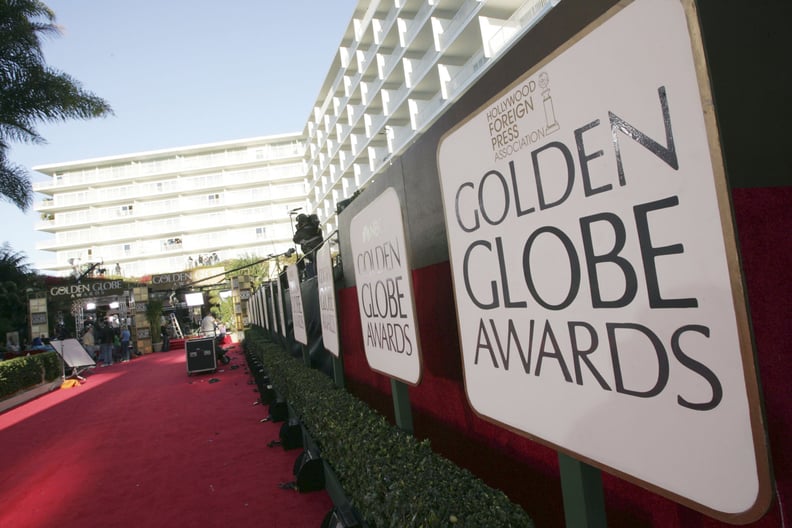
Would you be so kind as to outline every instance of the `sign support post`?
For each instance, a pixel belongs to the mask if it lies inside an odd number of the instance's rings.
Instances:
[[[566,524],[566,528],[607,528],[604,500],[604,495],[600,470],[563,453],[559,452],[558,457]]]
[[[308,349],[308,347],[303,344],[301,344],[302,355],[305,366],[309,368],[311,367],[311,362],[310,355]]]
[[[345,386],[344,372],[343,361],[342,357],[340,356],[332,356],[333,374],[334,383],[337,388],[344,388]]]
[[[409,398],[408,385],[391,377],[391,387],[394,406],[394,413],[396,424],[402,431],[412,435],[414,430],[413,425],[411,409]]]

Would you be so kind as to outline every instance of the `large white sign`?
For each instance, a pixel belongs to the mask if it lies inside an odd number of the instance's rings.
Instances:
[[[366,357],[371,369],[409,384],[417,385],[421,377],[421,363],[418,330],[416,325],[411,273],[405,240],[403,218],[399,198],[394,188],[388,188],[352,218],[350,225],[350,239],[353,256],[358,299]]]
[[[321,247],[316,253],[319,304],[322,329],[322,339],[324,348],[336,357],[340,357],[340,353],[334,279],[330,250],[330,243],[328,242]]]
[[[745,521],[763,514],[770,497],[756,377],[725,182],[706,82],[700,42],[688,32],[688,14],[697,26],[691,2],[674,0],[637,0],[609,16],[579,40],[524,75],[441,140],[438,156],[468,400],[478,414],[725,520]]]
[[[289,286],[289,292],[291,304],[291,309],[294,337],[296,341],[307,346],[308,342],[300,284],[299,271],[296,265],[292,265],[287,268],[287,278]]]

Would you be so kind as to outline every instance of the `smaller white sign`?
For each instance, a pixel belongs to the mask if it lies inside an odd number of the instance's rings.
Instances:
[[[268,284],[269,296],[269,311],[271,318],[272,318],[268,327],[271,331],[275,331],[277,328],[277,305],[275,301],[276,289],[272,283]]]
[[[291,304],[294,337],[296,341],[304,345],[308,344],[306,327],[299,276],[299,272],[296,266],[292,265],[287,268],[287,276],[289,287],[289,293]]]
[[[259,324],[258,309],[258,292],[256,291],[253,296],[249,304],[249,313],[252,320],[254,324]]]
[[[350,226],[350,234],[357,288],[357,292],[366,357],[370,367],[376,371],[412,385],[417,385],[421,377],[421,361],[412,287],[411,271],[406,247],[402,211],[398,195],[393,188],[389,188],[352,218]]]
[[[322,328],[322,339],[324,348],[338,358],[340,353],[334,280],[333,279],[333,271],[329,243],[322,246],[316,253],[316,259],[318,278],[318,291],[320,310],[320,316]]]
[[[254,324],[259,324],[258,311],[258,291],[255,291],[249,303],[249,312],[251,317]]]
[[[268,291],[268,287],[265,283],[262,288],[262,297],[261,308],[263,313],[264,327],[268,329],[270,328],[269,317],[269,304]]]
[[[280,334],[284,337],[286,337],[285,311],[283,301],[283,296],[280,273],[278,274],[276,282],[276,286],[277,298],[276,305],[278,309],[280,326]]]

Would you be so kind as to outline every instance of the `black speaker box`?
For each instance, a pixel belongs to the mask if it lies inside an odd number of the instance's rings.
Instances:
[[[278,400],[271,403],[269,407],[269,420],[275,422],[282,422],[288,420],[288,409],[286,401],[282,400]]]
[[[273,403],[277,398],[277,394],[271,385],[267,385],[259,388],[260,398],[261,403],[265,405],[269,405]]]
[[[280,444],[284,450],[288,450],[303,447],[302,427],[300,421],[294,418],[284,422],[281,427],[279,436],[280,440]]]
[[[302,493],[322,490],[325,486],[324,469],[323,461],[316,452],[306,449],[299,455],[295,461],[293,472],[296,478],[295,487],[298,491]]]
[[[321,528],[361,528],[364,526],[350,504],[346,503],[334,507],[325,517],[321,525]]]

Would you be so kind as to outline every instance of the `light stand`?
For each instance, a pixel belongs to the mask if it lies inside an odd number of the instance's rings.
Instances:
[[[62,369],[62,382],[66,382],[66,364],[64,355],[63,340],[59,340],[60,352],[60,358]]]
[[[61,363],[62,373],[62,383],[65,383],[69,379],[73,379],[83,383],[87,380],[80,374],[80,371],[77,365],[69,365],[71,369],[71,374],[67,375],[66,371],[67,367],[67,362],[65,357],[66,351],[64,347],[66,339],[56,340],[60,350],[59,354]],[[82,354],[87,358],[91,360],[90,364],[86,362],[82,364],[84,368],[92,368],[95,364],[92,358],[90,358],[80,344],[74,340]],[[71,361],[75,359],[74,353],[70,352]],[[51,340],[50,344],[54,349],[56,345],[54,345]],[[58,353],[57,348],[55,353]]]

